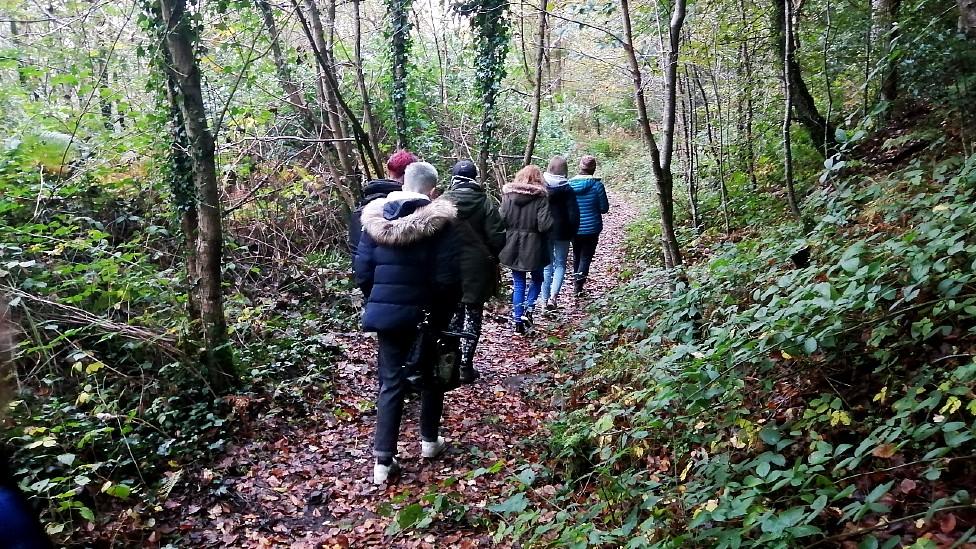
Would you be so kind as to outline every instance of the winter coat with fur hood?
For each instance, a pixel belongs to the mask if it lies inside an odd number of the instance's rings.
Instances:
[[[355,279],[367,298],[363,319],[363,330],[382,332],[416,328],[429,310],[435,318],[449,317],[460,299],[460,280],[458,260],[458,242],[454,225],[458,212],[451,202],[443,200],[432,201],[424,195],[403,191],[391,192],[387,198],[373,201],[362,210],[363,232],[354,261]]]
[[[503,187],[503,196],[500,212],[507,226],[505,246],[499,256],[501,263],[515,271],[536,271],[544,268],[551,260],[547,232],[552,228],[552,220],[546,191],[544,187],[518,183],[509,183]]]

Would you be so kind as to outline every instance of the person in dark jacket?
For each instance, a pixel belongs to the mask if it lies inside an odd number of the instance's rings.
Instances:
[[[547,309],[554,309],[564,280],[570,243],[576,235],[579,225],[579,210],[575,194],[567,179],[568,167],[565,157],[556,155],[550,160],[547,170],[543,175],[549,198],[549,206],[553,222],[549,235],[551,255],[551,263],[545,267],[542,297]]]
[[[588,275],[591,262],[596,250],[600,233],[603,227],[602,215],[609,212],[609,204],[605,189],[600,177],[594,175],[597,164],[595,157],[586,154],[580,161],[580,174],[571,179],[569,183],[576,195],[579,211],[579,226],[576,236],[573,240],[574,270],[574,292],[576,296],[581,296]]]
[[[388,159],[386,167],[388,174],[388,179],[378,179],[369,181],[363,188],[362,197],[350,215],[347,245],[351,255],[355,257],[362,232],[361,219],[363,208],[374,200],[387,197],[389,193],[401,190],[404,176],[405,169],[412,163],[418,160],[416,156],[405,150],[398,150]]]
[[[543,285],[543,270],[551,261],[547,233],[552,228],[548,199],[541,170],[533,164],[518,171],[513,182],[503,186],[503,196],[500,212],[507,226],[505,245],[500,254],[500,262],[511,269],[513,273],[513,308],[514,326],[516,333],[523,333],[532,325],[532,310]],[[531,275],[531,286],[526,290],[526,275]]]
[[[477,182],[477,168],[471,160],[461,160],[453,167],[451,184],[442,199],[453,202],[457,209],[458,221],[456,227],[461,247],[459,253],[462,289],[461,305],[452,322],[452,330],[474,334],[474,339],[461,339],[461,383],[473,383],[480,376],[473,364],[476,347],[481,334],[484,305],[496,290],[498,263],[498,256],[505,243],[505,225],[494,202]]]
[[[416,162],[407,167],[402,191],[396,191],[367,205],[362,212],[363,232],[354,262],[355,279],[367,298],[362,323],[364,331],[377,332],[380,389],[377,399],[377,416],[373,450],[375,458],[373,482],[382,485],[399,470],[396,455],[406,384],[403,365],[417,336],[419,325],[427,316],[434,329],[445,329],[457,308],[461,290],[458,260],[458,243],[454,226],[458,212],[453,203],[443,200],[432,201],[429,197],[437,182],[437,171],[426,162]],[[440,391],[426,390],[420,394],[421,457],[433,459],[443,452],[446,443],[439,433],[444,397]]]

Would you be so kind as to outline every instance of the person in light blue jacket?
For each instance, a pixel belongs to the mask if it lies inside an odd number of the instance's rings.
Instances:
[[[594,175],[597,165],[596,157],[587,154],[580,159],[578,175],[568,181],[575,193],[579,211],[579,227],[573,242],[574,268],[574,290],[577,297],[582,294],[603,225],[602,215],[609,212],[609,204],[605,188],[600,177]]]

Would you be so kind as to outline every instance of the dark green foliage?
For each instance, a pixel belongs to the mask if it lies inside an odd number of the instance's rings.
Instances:
[[[518,536],[553,545],[772,547],[809,543],[848,524],[872,524],[879,518],[928,518],[943,508],[971,508],[972,470],[966,460],[976,447],[976,243],[976,156],[931,162],[919,161],[885,178],[851,178],[831,190],[814,193],[806,205],[820,221],[802,241],[791,236],[797,228],[787,225],[723,247],[709,262],[688,269],[689,284],[680,283],[670,298],[647,263],[638,264],[632,281],[597,306],[607,312],[579,342],[582,381],[573,381],[574,408],[553,426],[551,464],[567,490],[552,504],[561,509],[553,522],[539,523],[541,511],[525,511],[500,525],[499,537]],[[795,269],[788,257],[806,245],[812,249],[812,265]],[[922,527],[909,526],[908,536],[918,536]],[[881,541],[892,535],[880,528],[876,534]]]

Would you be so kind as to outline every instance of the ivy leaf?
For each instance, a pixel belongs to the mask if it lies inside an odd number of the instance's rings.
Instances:
[[[403,508],[397,515],[397,525],[402,529],[408,528],[416,524],[421,520],[422,520],[426,513],[423,507],[417,503],[413,503]]]
[[[524,493],[520,492],[501,503],[490,506],[489,510],[497,513],[501,513],[505,514],[510,513],[520,513],[526,509],[529,503]]]

